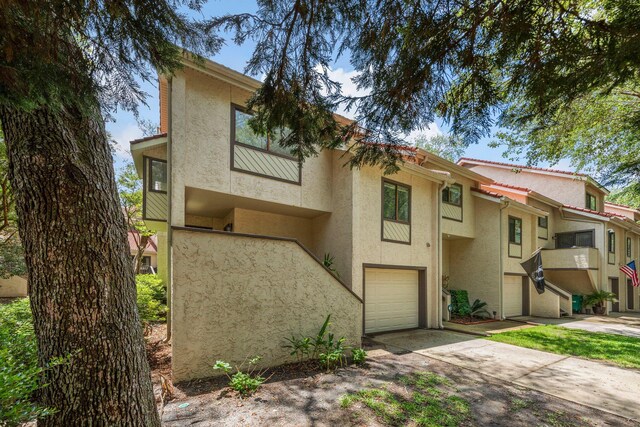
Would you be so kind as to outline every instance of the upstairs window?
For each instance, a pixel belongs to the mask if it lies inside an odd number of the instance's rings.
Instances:
[[[410,222],[410,187],[388,181],[383,181],[383,219],[409,224]]]
[[[148,191],[162,193],[166,193],[167,189],[167,162],[163,160],[153,159],[149,159],[149,168]]]
[[[519,218],[509,216],[509,243],[515,244],[520,246],[522,242],[522,220]]]
[[[630,258],[632,257],[632,239],[629,237],[627,237],[626,242],[626,255],[629,259]]]
[[[289,130],[277,130],[266,136],[256,134],[249,125],[248,122],[252,115],[239,107],[233,107],[234,123],[232,139],[234,143],[288,157],[293,157],[289,148],[284,147],[279,144],[288,134]]]
[[[595,211],[597,211],[597,201],[596,197],[592,194],[588,193],[586,193],[586,208]]]
[[[615,232],[611,230],[609,230],[608,235],[608,252],[613,254],[614,252],[615,254]]]
[[[594,230],[587,230],[583,231],[571,232],[564,233],[560,233],[556,234],[556,248],[563,249],[563,248],[582,247],[595,247],[595,234]]]
[[[457,206],[462,206],[462,186],[458,184],[454,184],[442,190],[442,202]]]
[[[546,217],[538,217],[538,225],[540,228],[547,229],[548,227],[548,217],[544,216]]]

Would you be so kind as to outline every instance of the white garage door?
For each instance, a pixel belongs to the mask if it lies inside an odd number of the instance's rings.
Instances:
[[[504,313],[505,317],[518,316],[523,314],[522,308],[523,304],[522,295],[523,297],[522,282],[522,277],[518,276],[506,276],[505,274],[504,279],[503,293]]]
[[[371,333],[419,327],[419,304],[418,300],[419,290],[418,270],[365,269],[365,333]]]

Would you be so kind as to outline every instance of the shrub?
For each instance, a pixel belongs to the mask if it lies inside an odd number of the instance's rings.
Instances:
[[[467,290],[450,290],[451,298],[451,314],[459,316],[467,316],[471,313],[468,294]]]
[[[360,365],[364,364],[366,360],[367,354],[365,350],[361,348],[354,348],[352,352],[352,357],[353,361],[356,365]]]
[[[143,322],[161,321],[166,319],[167,308],[166,289],[163,282],[157,275],[149,274],[136,275],[137,300],[137,304],[140,317]]]
[[[34,399],[34,392],[38,390],[42,369],[38,367],[36,339],[34,333],[32,317],[28,299],[24,298],[5,305],[0,305],[0,369],[0,425],[17,425],[38,419],[50,414],[52,410],[39,406]]]
[[[246,359],[240,366],[235,367],[235,373],[232,374],[234,368],[227,362],[218,360],[213,367],[214,370],[220,370],[226,375],[229,380],[229,386],[243,396],[249,396],[258,390],[258,388],[268,379],[263,377],[266,370],[261,371],[257,369],[257,363],[261,360],[261,356],[256,356],[250,359]],[[243,372],[242,368],[246,362],[249,367],[248,372]]]
[[[476,299],[470,307],[469,312],[470,317],[479,317],[488,318],[492,316],[486,309],[487,303],[478,299]]]

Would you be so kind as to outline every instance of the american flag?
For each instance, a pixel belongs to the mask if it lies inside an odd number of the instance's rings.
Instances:
[[[620,267],[620,270],[628,277],[632,280],[632,283],[634,287],[638,287],[640,284],[636,268],[635,262],[633,259],[632,261],[625,265]]]

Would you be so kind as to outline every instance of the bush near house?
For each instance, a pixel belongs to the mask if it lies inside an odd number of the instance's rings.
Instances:
[[[39,386],[38,380],[42,371],[38,366],[36,340],[34,331],[31,311],[28,298],[24,298],[8,304],[0,305],[0,425],[12,426],[38,419],[52,412],[36,404],[32,396]]]
[[[136,275],[137,298],[137,302],[139,314],[142,321],[147,322],[163,321],[166,320],[167,307],[166,288],[163,282],[157,275],[149,274]]]
[[[455,316],[467,316],[471,313],[468,294],[466,290],[450,290],[451,298],[451,314]]]

